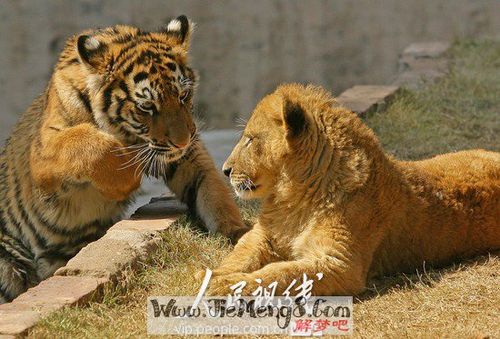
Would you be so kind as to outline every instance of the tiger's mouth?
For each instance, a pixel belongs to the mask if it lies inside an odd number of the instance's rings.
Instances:
[[[161,145],[157,144],[149,143],[148,148],[150,152],[154,153],[154,156],[163,158],[164,161],[171,162],[176,161],[183,157],[192,144],[191,140],[188,145],[183,148],[179,148],[168,145]]]
[[[160,145],[149,143],[148,147],[153,150],[158,151],[156,152],[162,153],[171,152],[172,148],[168,146]]]
[[[185,156],[188,150],[193,144],[189,144],[186,148],[181,149],[162,145],[156,145],[149,143],[143,143],[145,144],[131,146],[132,150],[128,151],[133,157],[122,166],[123,169],[132,166],[137,166],[136,175],[140,176],[144,175],[157,178],[162,177],[167,172],[169,164],[179,160]]]

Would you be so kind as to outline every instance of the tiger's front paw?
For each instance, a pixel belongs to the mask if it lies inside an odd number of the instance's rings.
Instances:
[[[116,201],[123,201],[130,197],[130,195],[140,187],[142,176],[140,172],[139,162],[134,157],[134,153],[127,152],[120,143],[115,142],[109,151],[104,154],[99,163],[95,166],[91,176],[92,181],[99,191],[108,199]]]

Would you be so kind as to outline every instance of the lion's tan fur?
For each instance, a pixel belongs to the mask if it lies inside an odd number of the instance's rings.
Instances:
[[[229,286],[239,281],[246,281],[245,294],[252,292],[259,284],[254,279],[261,278],[264,286],[277,280],[280,293],[295,280],[301,281],[303,273],[315,280],[313,294],[322,295],[361,293],[370,276],[412,271],[425,265],[443,265],[457,259],[500,248],[500,154],[481,150],[464,151],[442,155],[422,161],[398,161],[385,153],[373,132],[353,113],[337,104],[330,94],[318,87],[291,84],[281,86],[258,104],[246,127],[242,138],[225,164],[226,173],[231,173],[231,181],[242,197],[263,199],[261,214],[255,227],[242,238],[233,251],[215,272],[210,294],[227,293]],[[253,190],[242,189],[241,182],[252,183]],[[319,272],[324,274],[320,281],[315,275]]]

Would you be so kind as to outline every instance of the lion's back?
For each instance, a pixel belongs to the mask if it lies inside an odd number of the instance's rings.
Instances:
[[[500,244],[500,153],[482,150],[468,150],[440,155],[430,159],[419,161],[413,163],[432,184],[426,193],[426,200],[431,203],[429,207],[431,216],[444,215],[444,210],[449,210],[453,217],[448,221],[452,229],[464,228],[469,230],[467,239],[462,239],[468,242],[471,252],[481,248],[497,248]],[[431,220],[435,224],[439,224],[439,220]]]
[[[483,150],[467,150],[453,153],[442,154],[429,159],[413,162],[415,166],[423,170],[441,189],[450,190],[464,189],[469,187],[476,186],[486,188],[500,188],[500,153]]]

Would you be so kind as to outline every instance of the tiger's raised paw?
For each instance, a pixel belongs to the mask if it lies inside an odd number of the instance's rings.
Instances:
[[[120,148],[121,144],[116,144],[110,151],[103,155],[101,163],[97,165],[92,173],[91,178],[93,183],[100,192],[108,199],[116,201],[123,201],[130,197],[130,195],[140,187],[142,176],[140,172],[140,163],[134,157],[134,153],[130,154]]]

